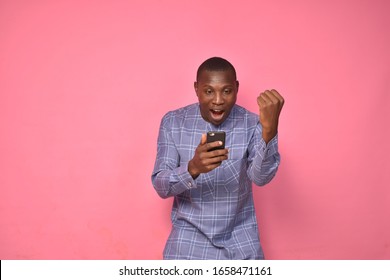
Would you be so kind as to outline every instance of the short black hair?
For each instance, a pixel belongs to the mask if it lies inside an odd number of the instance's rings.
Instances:
[[[196,77],[197,81],[199,80],[200,76],[200,74],[204,71],[231,71],[233,72],[235,81],[237,79],[236,74],[235,68],[234,67],[230,62],[223,58],[219,57],[211,57],[202,63],[199,67],[197,71],[197,75]]]

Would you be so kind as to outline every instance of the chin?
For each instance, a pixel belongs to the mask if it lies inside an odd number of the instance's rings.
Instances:
[[[209,121],[211,123],[216,126],[218,126],[222,124],[225,120],[226,119],[221,119],[223,120],[217,121],[213,120]]]

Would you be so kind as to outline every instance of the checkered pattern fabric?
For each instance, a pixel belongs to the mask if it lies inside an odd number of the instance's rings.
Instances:
[[[274,176],[278,168],[280,160],[278,149],[277,136],[267,144],[263,140],[258,116],[237,105],[234,106],[229,116],[221,125],[217,126],[207,122],[201,117],[199,104],[197,103],[167,113],[163,118],[159,130],[157,154],[155,165],[152,175],[152,183],[158,194],[163,198],[174,197],[171,217],[173,226],[164,250],[164,259],[264,259],[260,243],[252,192],[252,182],[260,186],[267,184]],[[208,173],[201,174],[194,180],[188,172],[188,163],[194,155],[195,149],[200,144],[201,135],[209,131],[226,131],[225,147],[229,149],[228,159],[223,161],[222,165]]]

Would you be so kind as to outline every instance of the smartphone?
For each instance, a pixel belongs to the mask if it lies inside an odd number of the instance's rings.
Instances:
[[[221,146],[215,147],[209,150],[210,151],[212,151],[220,149],[224,149],[225,147],[225,141],[226,135],[224,131],[209,131],[211,132],[207,132],[207,138],[206,142],[209,143],[217,141],[222,141],[223,144]]]

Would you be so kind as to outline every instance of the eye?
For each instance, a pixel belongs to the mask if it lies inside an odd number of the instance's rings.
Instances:
[[[232,93],[232,89],[228,88],[227,87],[224,91],[225,94],[229,94]]]
[[[211,95],[212,94],[212,90],[210,89],[206,89],[205,92],[207,95]]]

